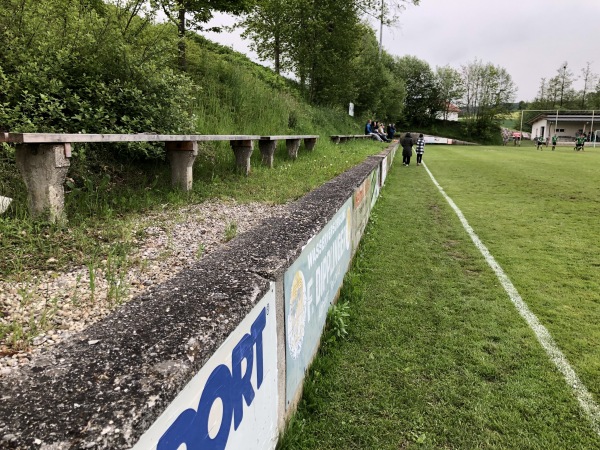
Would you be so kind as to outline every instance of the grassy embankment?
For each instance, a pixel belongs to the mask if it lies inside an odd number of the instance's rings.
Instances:
[[[190,193],[174,191],[170,186],[170,173],[167,161],[133,161],[120,158],[118,145],[102,146],[75,146],[66,185],[66,226],[55,226],[30,220],[27,212],[26,189],[14,162],[14,148],[5,146],[0,153],[0,194],[14,199],[9,211],[0,217],[0,274],[3,278],[17,276],[31,270],[57,269],[67,264],[85,262],[85,255],[97,249],[97,243],[125,239],[130,231],[126,225],[127,216],[166,204],[173,206],[213,198],[233,198],[240,201],[284,202],[298,197],[318,185],[363,160],[366,155],[379,151],[382,147],[371,143],[336,147],[329,142],[328,135],[338,133],[360,133],[363,127],[342,111],[312,107],[301,100],[294,88],[267,69],[252,63],[240,54],[199,39],[199,43],[190,54],[190,73],[202,87],[196,94],[197,134],[317,134],[321,136],[315,151],[309,154],[301,147],[299,160],[293,161],[287,157],[284,142],[280,142],[273,171],[260,166],[260,153],[256,147],[252,159],[253,173],[247,178],[239,176],[234,169],[234,155],[228,143],[202,143],[194,169],[194,190]],[[44,263],[51,257],[59,260],[50,267]]]
[[[517,449],[599,448],[600,442],[561,375],[557,372],[455,216],[423,169],[395,164],[343,290],[342,301],[349,304],[348,338],[335,345],[326,345],[311,369],[300,408],[280,447],[284,449],[512,448]],[[582,154],[563,147],[555,152],[501,147],[429,147],[425,155],[428,167],[509,276],[527,304],[547,328],[597,402],[600,398],[600,384],[597,376],[600,364],[600,290],[597,219],[600,189],[595,182],[600,175],[600,156],[590,149]]]
[[[231,50],[199,39],[196,46],[190,48],[190,73],[202,87],[196,94],[197,134],[317,134],[322,137],[311,154],[301,146],[298,159],[294,161],[288,158],[284,142],[280,142],[275,158],[275,166],[272,170],[261,166],[258,147],[252,156],[252,174],[248,177],[240,176],[234,169],[234,154],[227,143],[207,143],[202,145],[194,169],[194,185],[191,193],[173,190],[170,185],[170,170],[167,161],[133,161],[123,158],[118,146],[75,146],[67,181],[65,205],[68,223],[55,225],[33,220],[28,216],[25,186],[15,165],[14,148],[0,146],[0,194],[14,199],[10,209],[0,217],[0,280],[28,282],[37,273],[44,271],[58,272],[73,266],[98,267],[99,261],[110,260],[118,272],[127,271],[132,263],[128,258],[133,240],[142,236],[134,224],[137,216],[155,208],[168,209],[213,198],[232,199],[242,202],[254,201],[281,203],[295,199],[363,160],[368,155],[381,151],[384,146],[373,142],[358,142],[336,146],[330,143],[328,135],[343,133],[354,134],[362,132],[362,125],[342,111],[312,107],[303,102],[293,85]],[[42,330],[39,324],[11,324],[36,331],[24,334],[25,341]],[[0,338],[11,330],[0,328]]]

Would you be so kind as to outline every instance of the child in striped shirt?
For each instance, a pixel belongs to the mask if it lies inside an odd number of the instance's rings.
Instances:
[[[423,154],[424,152],[425,142],[423,134],[420,134],[416,144],[417,164],[417,166],[421,165],[422,161]]]

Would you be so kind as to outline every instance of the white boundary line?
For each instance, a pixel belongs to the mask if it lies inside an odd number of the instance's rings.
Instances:
[[[546,327],[542,325],[538,319],[523,300],[515,287],[492,255],[476,234],[469,224],[461,211],[436,180],[426,165],[422,163],[426,170],[435,185],[457,215],[464,228],[498,278],[519,313],[525,320],[534,333],[551,360],[563,376],[571,388],[581,407],[588,417],[595,432],[600,436],[600,408],[593,398],[553,339]]]

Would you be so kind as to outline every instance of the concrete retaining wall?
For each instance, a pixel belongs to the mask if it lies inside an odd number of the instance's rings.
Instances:
[[[339,289],[395,154],[396,145],[339,176],[289,206],[285,213],[234,239],[224,249],[206,256],[191,268],[126,305],[70,341],[34,358],[30,365],[0,380],[0,448],[39,449],[122,448],[176,450],[186,444],[186,449],[273,449],[288,417],[294,412],[301,393],[303,376],[317,349],[329,306],[336,300]]]

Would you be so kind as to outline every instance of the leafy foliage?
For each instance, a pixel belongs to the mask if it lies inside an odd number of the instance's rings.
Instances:
[[[68,132],[123,133],[142,132],[183,133],[193,129],[194,116],[191,108],[194,97],[194,85],[188,77],[177,73],[170,68],[171,56],[167,48],[173,36],[165,26],[151,26],[151,17],[143,17],[129,11],[96,2],[64,0],[1,0],[0,15],[0,29],[5,30],[0,35],[0,129],[16,132]],[[150,146],[128,146],[131,155],[160,156],[162,152]]]
[[[314,2],[307,0],[298,0],[297,7],[298,25],[295,36],[293,57],[297,74],[303,88],[306,81],[306,90],[309,101],[320,104],[344,104],[353,99],[352,92],[354,88],[351,77],[340,77],[340,74],[349,74],[351,69],[351,61],[355,51],[357,39],[357,12],[352,2],[328,0],[320,2]]]
[[[407,95],[405,99],[404,118],[407,123],[418,125],[426,125],[432,122],[435,118],[438,112],[443,109],[435,76],[428,63],[413,56],[407,56],[396,60],[396,73],[406,84]]]
[[[179,68],[187,71],[186,41],[185,39],[189,29],[198,31],[203,29],[205,23],[209,21],[213,16],[214,11],[226,12],[234,14],[239,14],[248,10],[255,3],[251,0],[150,0],[150,4],[155,8],[161,8],[172,23],[176,25],[179,39],[177,43],[179,55]],[[213,28],[212,31],[221,31],[217,28]]]
[[[498,121],[510,112],[509,106],[515,98],[516,87],[509,73],[504,68],[488,63],[484,64],[480,61],[476,60],[462,67],[462,75],[464,86],[463,105],[466,112],[466,123],[468,134],[478,136],[484,141],[488,142],[493,140],[494,136],[498,136]]]
[[[274,71],[279,75],[282,70],[287,70],[291,68],[291,62],[290,58],[291,50],[291,36],[293,32],[293,25],[290,21],[288,12],[287,3],[282,0],[260,0],[255,8],[237,26],[243,27],[245,30],[242,36],[247,39],[251,39],[250,48],[257,53],[261,61],[270,60],[274,62]]]
[[[598,83],[599,75],[591,71],[591,63],[587,62],[585,67],[580,70],[581,76],[577,78],[569,67],[569,63],[565,60],[556,71],[556,76],[549,78],[545,77],[541,78],[538,92],[535,99],[526,106],[530,109],[576,110],[581,109],[592,109],[600,107],[600,83]],[[582,88],[578,90],[574,87],[576,80],[580,80]]]
[[[462,97],[464,92],[464,85],[463,85],[460,73],[455,69],[449,66],[442,67],[437,67],[435,73],[439,94],[439,98],[442,104],[443,119],[447,121],[449,110],[451,105]]]

